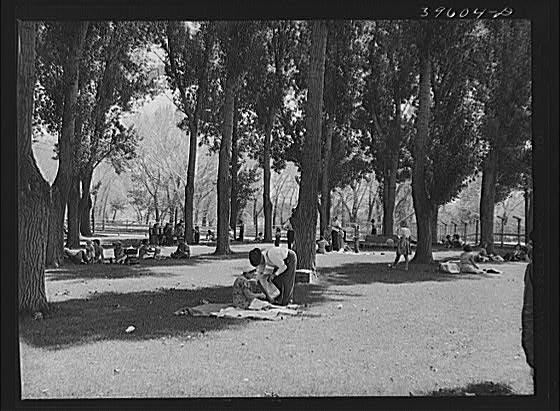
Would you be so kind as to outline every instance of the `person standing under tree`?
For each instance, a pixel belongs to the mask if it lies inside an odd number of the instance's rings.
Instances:
[[[409,256],[411,253],[411,249],[410,240],[411,234],[410,230],[407,226],[406,221],[403,220],[397,230],[397,240],[396,257],[394,262],[391,267],[396,268],[399,262],[401,255],[405,257],[405,270],[408,270],[409,260]]]
[[[278,247],[280,246],[281,238],[281,231],[280,227],[277,227],[276,229],[275,236],[275,240],[274,244],[277,248]]]
[[[335,252],[339,250],[340,248],[340,243],[339,239],[340,231],[342,230],[337,216],[335,216],[332,222],[331,229],[331,239],[332,251]]]
[[[284,226],[284,227],[287,231],[287,239],[288,249],[292,250],[295,235],[293,223],[294,214],[295,212],[295,207],[294,209],[293,207],[291,216],[288,219]]]

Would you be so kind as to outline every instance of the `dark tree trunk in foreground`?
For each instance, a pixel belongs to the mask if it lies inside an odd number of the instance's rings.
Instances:
[[[327,30],[327,25],[325,21],[312,21],[312,27],[308,81],[309,85],[306,108],[306,133],[304,147],[304,157],[301,164],[301,180],[299,190],[298,206],[296,212],[295,241],[294,248],[298,258],[298,268],[315,270],[316,236],[318,193],[318,179],[320,168],[321,131],[325,61]]]
[[[330,198],[331,194],[330,189],[330,176],[329,172],[332,147],[332,136],[334,124],[333,124],[332,120],[328,120],[325,129],[325,141],[323,161],[322,169],[321,188],[320,230],[320,234],[327,237],[327,233],[329,224],[330,212]]]
[[[238,181],[239,161],[238,159],[239,155],[238,140],[238,111],[237,102],[234,100],[234,115],[232,135],[232,147],[231,170],[231,183],[230,216],[230,226],[233,231],[235,239],[237,238],[237,234],[236,227],[237,229],[238,203],[238,194],[239,190]]]
[[[91,223],[91,219],[93,204],[90,191],[93,171],[92,169],[90,173],[89,170],[81,179],[82,195],[80,199],[80,231],[82,235],[90,237],[93,235]]]
[[[36,23],[28,21],[18,21],[19,46],[18,51],[17,93],[17,138],[19,171],[18,176],[18,244],[19,248],[18,269],[18,305],[20,313],[42,311],[47,309],[47,302],[44,276],[50,202],[50,186],[41,175],[34,157],[31,146],[32,132],[33,95],[35,85],[35,51]]]
[[[88,26],[88,22],[67,23],[71,26],[71,37],[68,56],[63,68],[64,106],[62,116],[62,127],[59,139],[59,164],[56,178],[52,187],[52,206],[49,221],[47,252],[47,265],[57,266],[62,262],[64,243],[64,214],[73,172],[72,167],[73,146],[75,138],[74,128],[75,124],[75,115],[78,90],[79,66],[80,57]]]
[[[70,183],[67,203],[68,235],[67,246],[70,248],[79,248],[80,242],[80,214],[79,210],[80,194],[80,180],[76,177],[72,177]]]
[[[481,188],[480,209],[480,218],[481,244],[487,243],[487,252],[493,252],[494,248],[494,215],[495,199],[497,175],[496,174],[496,153],[495,149],[491,149],[483,163],[482,184]]]
[[[430,263],[433,261],[431,236],[433,207],[428,196],[425,179],[426,163],[426,150],[429,140],[429,122],[431,99],[430,93],[431,63],[429,49],[429,38],[427,38],[422,48],[419,99],[419,111],[417,119],[417,130],[413,153],[414,153],[414,160],[412,184],[412,192],[417,224],[417,244],[415,254],[412,262],[417,263]]]
[[[272,242],[272,203],[270,199],[271,175],[271,137],[273,125],[273,115],[270,115],[266,122],[264,133],[263,174],[264,179],[263,186],[263,200],[264,222],[264,242]]]
[[[384,168],[383,203],[383,235],[388,236],[393,235],[394,229],[394,220],[393,216],[395,207],[396,189],[396,167],[390,166]]]
[[[215,254],[222,255],[231,253],[229,238],[229,231],[231,184],[230,165],[234,110],[234,102],[236,90],[236,80],[228,72],[225,87],[224,113],[222,135],[220,146],[219,157],[217,191],[217,242]]]

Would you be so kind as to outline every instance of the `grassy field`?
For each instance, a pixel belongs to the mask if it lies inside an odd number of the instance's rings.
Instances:
[[[532,394],[532,381],[520,342],[524,263],[508,263],[492,266],[504,272],[501,277],[438,274],[435,266],[412,266],[408,273],[403,269],[391,270],[387,266],[394,256],[391,252],[319,255],[316,259],[321,278],[317,284],[296,284],[295,302],[302,305],[306,315],[274,322],[174,316],[173,312],[182,307],[200,304],[204,300],[219,303],[231,302],[231,286],[237,274],[248,267],[247,252],[252,245],[233,246],[234,254],[224,260],[211,256],[212,247],[193,246],[193,259],[186,261],[145,262],[134,266],[101,265],[95,266],[68,266],[47,271],[47,292],[53,310],[41,321],[23,318],[20,322],[20,352],[23,398],[175,397],[358,396],[394,396]],[[435,253],[437,260],[458,255],[458,251]],[[131,334],[124,331],[130,324],[136,328]]]

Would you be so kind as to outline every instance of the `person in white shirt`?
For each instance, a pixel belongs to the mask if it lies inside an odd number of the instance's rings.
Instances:
[[[256,275],[259,282],[267,275],[264,270],[268,267],[274,268],[273,269],[271,282],[280,290],[280,295],[270,302],[281,305],[287,305],[292,302],[295,282],[295,272],[297,264],[297,257],[295,251],[282,247],[273,247],[266,250],[262,250],[255,248],[249,252],[249,260],[252,266],[256,267]]]
[[[398,240],[397,239],[396,257],[394,262],[391,268],[395,268],[399,262],[401,255],[405,257],[405,270],[408,270],[409,256],[411,253],[410,239],[411,235],[410,229],[407,226],[406,221],[403,220],[397,230],[397,234]]]

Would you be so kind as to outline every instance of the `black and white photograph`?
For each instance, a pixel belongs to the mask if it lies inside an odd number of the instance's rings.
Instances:
[[[15,226],[17,261],[13,263],[17,330],[15,335],[19,379],[15,383],[20,401],[35,400],[259,398],[277,402],[306,398],[485,398],[529,400],[540,393],[538,379],[558,378],[558,360],[549,361],[549,340],[534,331],[548,329],[549,276],[558,276],[558,262],[549,274],[549,239],[559,231],[548,226],[549,200],[539,192],[559,189],[540,183],[535,173],[544,138],[551,139],[546,123],[535,126],[543,92],[535,89],[535,58],[544,61],[533,37],[539,29],[534,18],[505,3],[496,8],[427,3],[408,15],[363,15],[230,18],[182,14],[163,18],[111,17],[17,17],[15,22],[14,143],[17,214]]]

